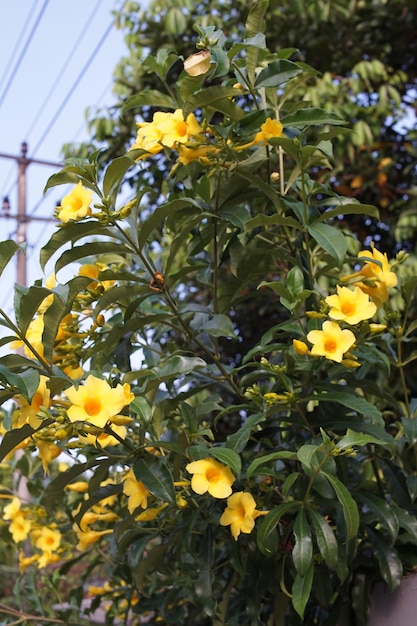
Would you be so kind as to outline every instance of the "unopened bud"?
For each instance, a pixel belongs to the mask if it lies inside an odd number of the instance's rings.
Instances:
[[[293,346],[294,350],[298,355],[303,356],[308,354],[309,350],[309,349],[306,343],[302,341],[295,339],[293,341]]]
[[[210,67],[210,52],[207,50],[203,50],[190,56],[184,61],[184,71],[189,75],[194,77],[197,76],[202,75],[207,73]]]
[[[361,365],[357,360],[349,359],[342,359],[341,364],[345,366],[346,368],[351,369],[357,368],[361,366]]]

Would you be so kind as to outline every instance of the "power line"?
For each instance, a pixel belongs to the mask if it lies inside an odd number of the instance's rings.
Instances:
[[[46,8],[50,0],[45,0],[44,4],[35,22],[24,46],[17,60],[15,65],[12,70],[8,81],[0,97],[0,107],[4,100],[7,95],[11,85],[15,77],[22,61],[32,41],[35,32],[40,23],[41,19]]]
[[[13,60],[16,56],[18,52],[18,49],[23,38],[34,11],[35,6],[40,0],[34,0],[33,6],[29,11],[28,16],[22,28],[20,33],[17,38],[16,43],[11,53],[10,57],[5,66],[5,69],[2,76],[0,80],[0,85],[2,85],[6,79],[8,72]]]

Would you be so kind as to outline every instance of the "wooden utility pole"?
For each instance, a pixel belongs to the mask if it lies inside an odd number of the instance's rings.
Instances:
[[[18,165],[17,198],[17,213],[13,214],[9,212],[10,202],[7,196],[3,198],[3,210],[0,214],[1,218],[16,220],[17,224],[16,233],[16,242],[20,245],[26,242],[27,224],[32,221],[53,222],[53,218],[46,218],[27,215],[27,183],[26,174],[28,166],[33,163],[52,167],[61,168],[63,164],[39,159],[32,159],[27,157],[28,145],[25,141],[21,143],[21,153],[19,156],[0,153],[0,158],[12,159],[16,161]],[[20,250],[17,254],[16,282],[25,287],[27,283],[27,266],[25,254]]]

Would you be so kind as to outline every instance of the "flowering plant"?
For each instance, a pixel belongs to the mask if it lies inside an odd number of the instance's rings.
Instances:
[[[54,275],[44,286],[16,287],[15,321],[2,311],[3,344],[21,345],[25,352],[0,357],[1,398],[4,403],[0,457],[24,478],[29,492],[22,498],[11,481],[3,487],[3,536],[18,547],[20,573],[16,590],[33,576],[42,575],[48,592],[55,594],[54,621],[81,625],[100,605],[106,608],[105,624],[329,624],[365,622],[370,583],[381,577],[394,590],[404,572],[416,566],[409,548],[417,543],[415,460],[415,403],[410,385],[410,367],[416,358],[413,294],[416,282],[411,261],[401,251],[393,261],[373,242],[359,243],[339,218],[351,215],[378,217],[378,209],[335,194],[326,178],[326,167],[332,157],[332,138],[346,131],[343,120],[329,110],[313,108],[303,97],[305,81],[314,80],[315,69],[290,59],[293,50],[270,52],[259,28],[267,6],[257,1],[249,13],[244,41],[227,46],[222,32],[201,28],[198,47],[205,51],[203,67],[187,62],[173,89],[167,87],[167,73],[180,59],[166,48],[146,62],[167,90],[142,92],[125,103],[142,115],[134,144],[101,171],[99,152],[86,161],[72,160],[46,185],[74,184],[57,209],[58,229],[41,251],[41,266],[54,262]],[[19,248],[12,241],[0,243],[2,270]],[[75,585],[62,597],[56,572],[63,576],[77,571]],[[170,169],[162,188],[153,188],[152,167]],[[137,188],[126,198],[125,177],[134,173]],[[48,623],[48,607],[37,604],[36,621]],[[60,274],[79,263],[75,276],[61,284]]]

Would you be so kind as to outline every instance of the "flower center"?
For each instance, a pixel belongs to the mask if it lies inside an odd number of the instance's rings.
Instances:
[[[44,405],[43,404],[43,396],[40,392],[36,392],[33,397],[32,400],[32,407],[37,413],[39,410],[40,406]]]
[[[324,345],[324,351],[328,353],[333,353],[335,352],[337,348],[337,344],[336,340],[332,338],[329,338],[325,340]]]
[[[220,474],[218,470],[214,468],[209,468],[206,472],[206,477],[209,483],[218,482],[219,478],[220,478]]]
[[[342,303],[341,310],[343,314],[348,316],[356,312],[356,308],[353,302],[346,301]]]
[[[178,121],[180,122],[177,122],[175,130],[177,132],[175,133],[182,137],[183,137],[187,135],[187,126],[186,122],[182,121]]]
[[[98,398],[94,397],[89,397],[86,401],[84,405],[84,409],[89,416],[94,416],[101,412],[102,407],[101,402]]]

